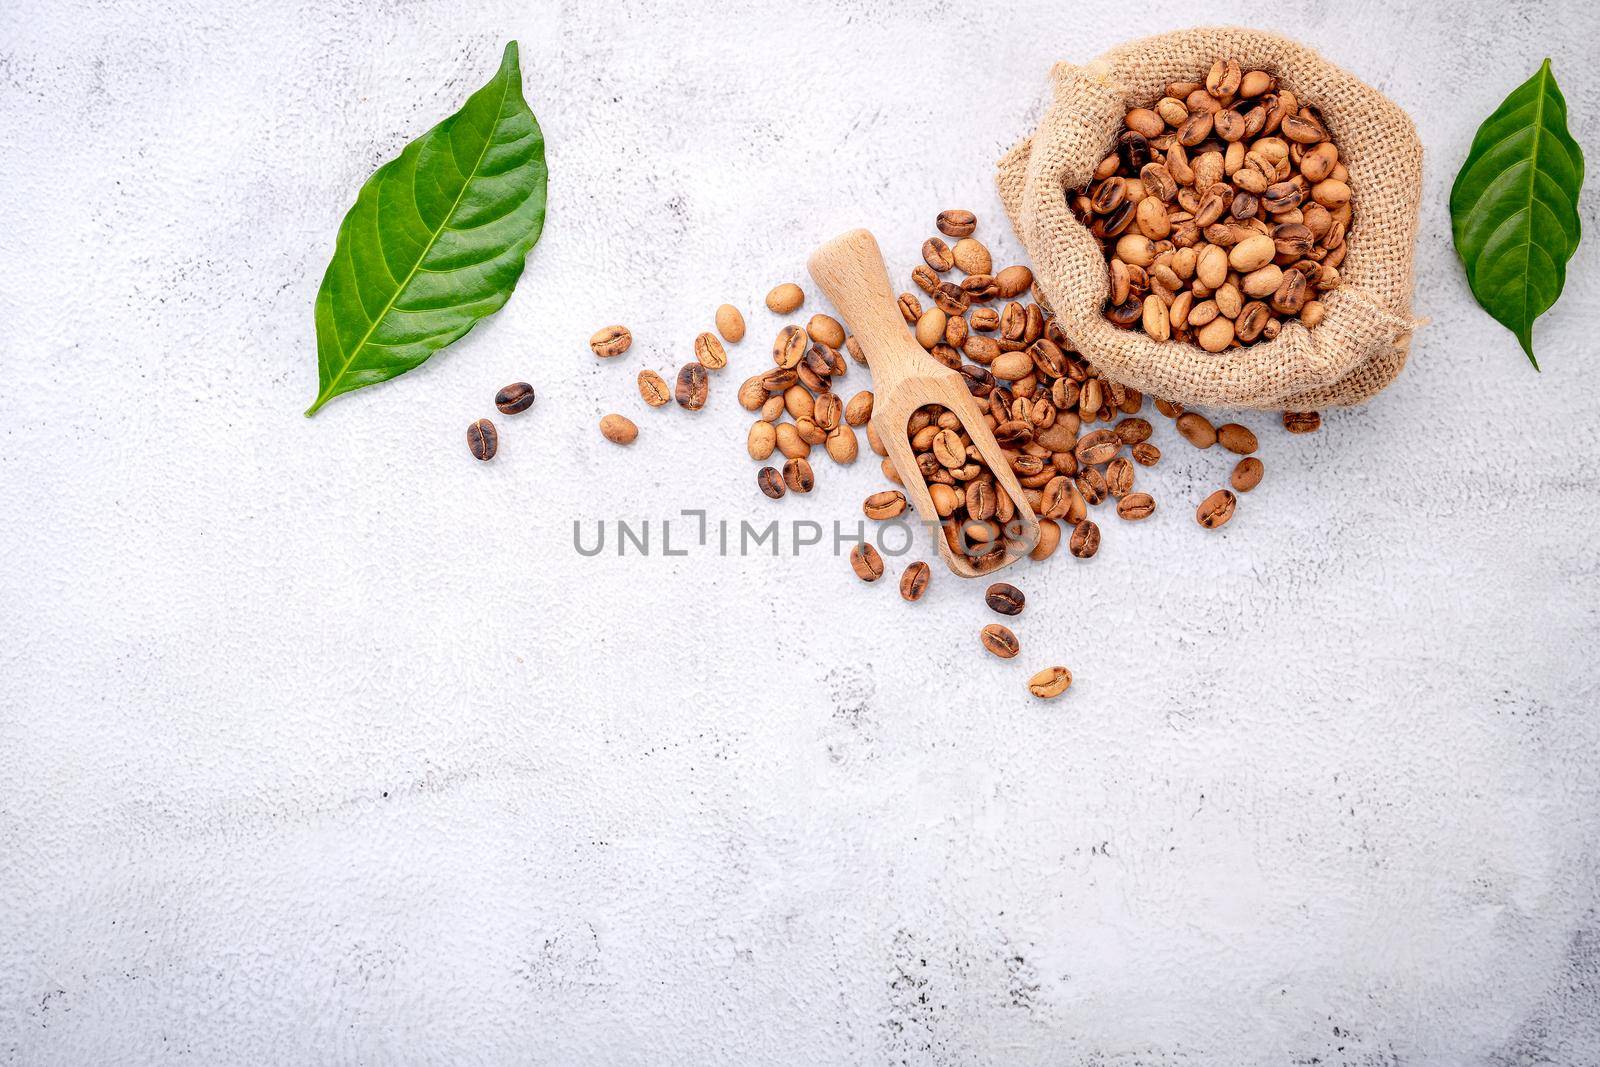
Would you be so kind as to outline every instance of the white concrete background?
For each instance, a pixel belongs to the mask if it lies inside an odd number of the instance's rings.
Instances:
[[[776,9],[502,2],[22,3],[0,10],[0,247],[0,1063],[246,1063],[1566,1064],[1600,1064],[1600,726],[1597,722],[1600,239],[1593,179],[1566,297],[1537,329],[1542,375],[1471,301],[1448,240],[1447,187],[1479,121],[1549,53],[1594,170],[1600,158],[1596,9],[1577,3],[860,3]],[[836,230],[873,225],[903,278],[939,208],[971,206],[1002,260],[1018,255],[992,190],[992,162],[1037,116],[1048,63],[1196,21],[1240,21],[1296,34],[1387,92],[1415,117],[1428,151],[1416,308],[1432,320],[1394,389],[1306,440],[1254,415],[1269,475],[1227,530],[1207,536],[1189,513],[1230,464],[1159,431],[1170,458],[1142,478],[1165,510],[1137,528],[1109,519],[1101,557],[1023,569],[1022,657],[1007,664],[979,654],[980,590],[942,577],[914,608],[831,557],[583,559],[570,548],[574,520],[663,518],[696,506],[718,517],[852,519],[878,473],[822,464],[812,499],[756,497],[733,390],[779,326],[758,300]],[[516,296],[500,316],[418,372],[300,417],[316,386],[312,301],[343,213],[367,174],[488,78],[506,38],[521,40],[528,95],[550,139],[551,219]],[[746,308],[752,332],[703,413],[643,410],[632,385],[639,367],[675,368],[723,299]],[[532,413],[502,420],[501,456],[479,466],[462,440],[499,385],[526,376],[540,391]],[[635,328],[635,352],[600,366],[583,341],[612,320]],[[1064,700],[1033,702],[1023,679],[1053,661],[1077,674]],[[594,430],[611,408],[638,418],[641,442],[621,452]]]

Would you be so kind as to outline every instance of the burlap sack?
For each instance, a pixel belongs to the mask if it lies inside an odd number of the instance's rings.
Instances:
[[[999,164],[999,195],[1035,266],[1037,289],[1080,352],[1109,377],[1152,395],[1188,405],[1305,411],[1363,402],[1388,385],[1404,366],[1411,330],[1412,259],[1421,191],[1421,146],[1410,119],[1383,95],[1303,46],[1269,33],[1237,28],[1201,28],[1146,38],[1117,48],[1083,68],[1060,63],[1051,71],[1052,100],[1036,132],[1004,156]],[[1111,151],[1128,108],[1153,104],[1173,81],[1202,81],[1213,60],[1230,56],[1247,69],[1269,70],[1301,100],[1319,107],[1349,169],[1354,211],[1340,288],[1326,297],[1326,318],[1313,330],[1288,321],[1276,340],[1211,354],[1192,344],[1153,341],[1141,331],[1117,328],[1102,317],[1109,286],[1106,262],[1097,242],[1070,212],[1065,193],[1087,185],[1097,164]]]

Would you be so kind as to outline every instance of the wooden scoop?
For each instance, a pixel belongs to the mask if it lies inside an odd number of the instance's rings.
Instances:
[[[1016,516],[1005,539],[1005,555],[999,563],[978,569],[941,534],[936,539],[940,554],[953,572],[967,578],[995,572],[1029,552],[1038,541],[1039,525],[1004,454],[961,375],[933,360],[908,332],[892,291],[879,247],[870,232],[860,229],[843,234],[818,248],[808,263],[811,275],[839,311],[861,347],[873,377],[875,400],[871,421],[903,483],[909,499],[926,522],[941,523],[911,447],[906,425],[912,414],[923,405],[937,404],[955,413],[997,483],[1015,504]]]

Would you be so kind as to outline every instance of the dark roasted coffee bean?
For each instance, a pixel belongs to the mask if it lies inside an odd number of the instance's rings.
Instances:
[[[1283,424],[1290,433],[1301,434],[1316,432],[1321,427],[1321,418],[1319,412],[1292,412],[1284,411],[1283,416]]]
[[[949,271],[954,265],[953,255],[949,245],[939,238],[929,237],[922,246],[922,256],[927,266],[935,272],[942,273]]]
[[[1130,453],[1135,462],[1147,467],[1154,466],[1161,459],[1161,451],[1159,447],[1149,442],[1142,442],[1130,448]]]
[[[783,469],[783,480],[790,490],[799,493],[809,493],[814,485],[814,473],[807,459],[800,457],[795,457],[787,460]]]
[[[533,388],[528,382],[515,382],[499,390],[495,397],[496,408],[503,414],[516,414],[527,410],[534,402],[536,396]]]
[[[498,443],[498,435],[495,425],[488,419],[481,419],[472,423],[468,428],[467,437],[470,451],[475,458],[481,461],[487,461],[493,458],[497,451]]]
[[[1120,135],[1117,142],[1117,151],[1125,173],[1132,175],[1138,175],[1144,166],[1152,160],[1152,152],[1149,142],[1144,136],[1133,130],[1127,130]]]
[[[959,239],[971,236],[976,229],[977,221],[976,216],[970,211],[959,209],[949,209],[939,213],[935,224],[942,234]]]
[[[675,398],[678,404],[691,411],[699,410],[704,406],[708,395],[708,379],[706,367],[697,361],[684,365],[678,372],[675,389]]]
[[[1089,433],[1077,441],[1074,451],[1080,464],[1091,465],[1106,463],[1116,456],[1121,447],[1121,442],[1116,434],[1110,430],[1102,429]]]
[[[786,488],[782,475],[775,467],[765,466],[760,469],[757,476],[758,485],[762,492],[770,498],[777,499],[785,496]]]
[[[1089,505],[1097,506],[1107,498],[1108,491],[1104,475],[1098,467],[1088,466],[1081,469],[1076,480],[1078,491]]]
[[[997,613],[1008,616],[1015,616],[1021,613],[1025,604],[1025,597],[1021,590],[1008,583],[998,582],[989,586],[985,594],[985,601],[988,607]]]
[[[1020,649],[1020,645],[1014,633],[1004,626],[994,622],[983,627],[980,633],[981,643],[986,650],[999,658],[1008,659],[1015,657]]]

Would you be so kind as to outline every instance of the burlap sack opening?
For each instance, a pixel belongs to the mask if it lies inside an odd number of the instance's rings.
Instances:
[[[1201,28],[1145,38],[1117,48],[1083,68],[1061,62],[1050,72],[1053,99],[1035,133],[1004,156],[999,164],[999,195],[1035,266],[1037,289],[1080,352],[1108,376],[1151,395],[1194,406],[1305,410],[1364,402],[1390,383],[1405,364],[1411,329],[1412,260],[1421,192],[1421,146],[1409,117],[1383,95],[1308,49],[1270,33],[1237,28]],[[1202,80],[1214,59],[1229,58],[1276,75],[1282,85],[1321,110],[1350,173],[1354,214],[1340,288],[1327,296],[1324,322],[1310,330],[1291,320],[1275,340],[1213,354],[1189,343],[1154,341],[1140,331],[1117,328],[1102,317],[1109,286],[1106,262],[1097,242],[1069,211],[1065,193],[1087,185],[1097,164],[1111,151],[1128,108],[1151,105],[1173,81]]]

